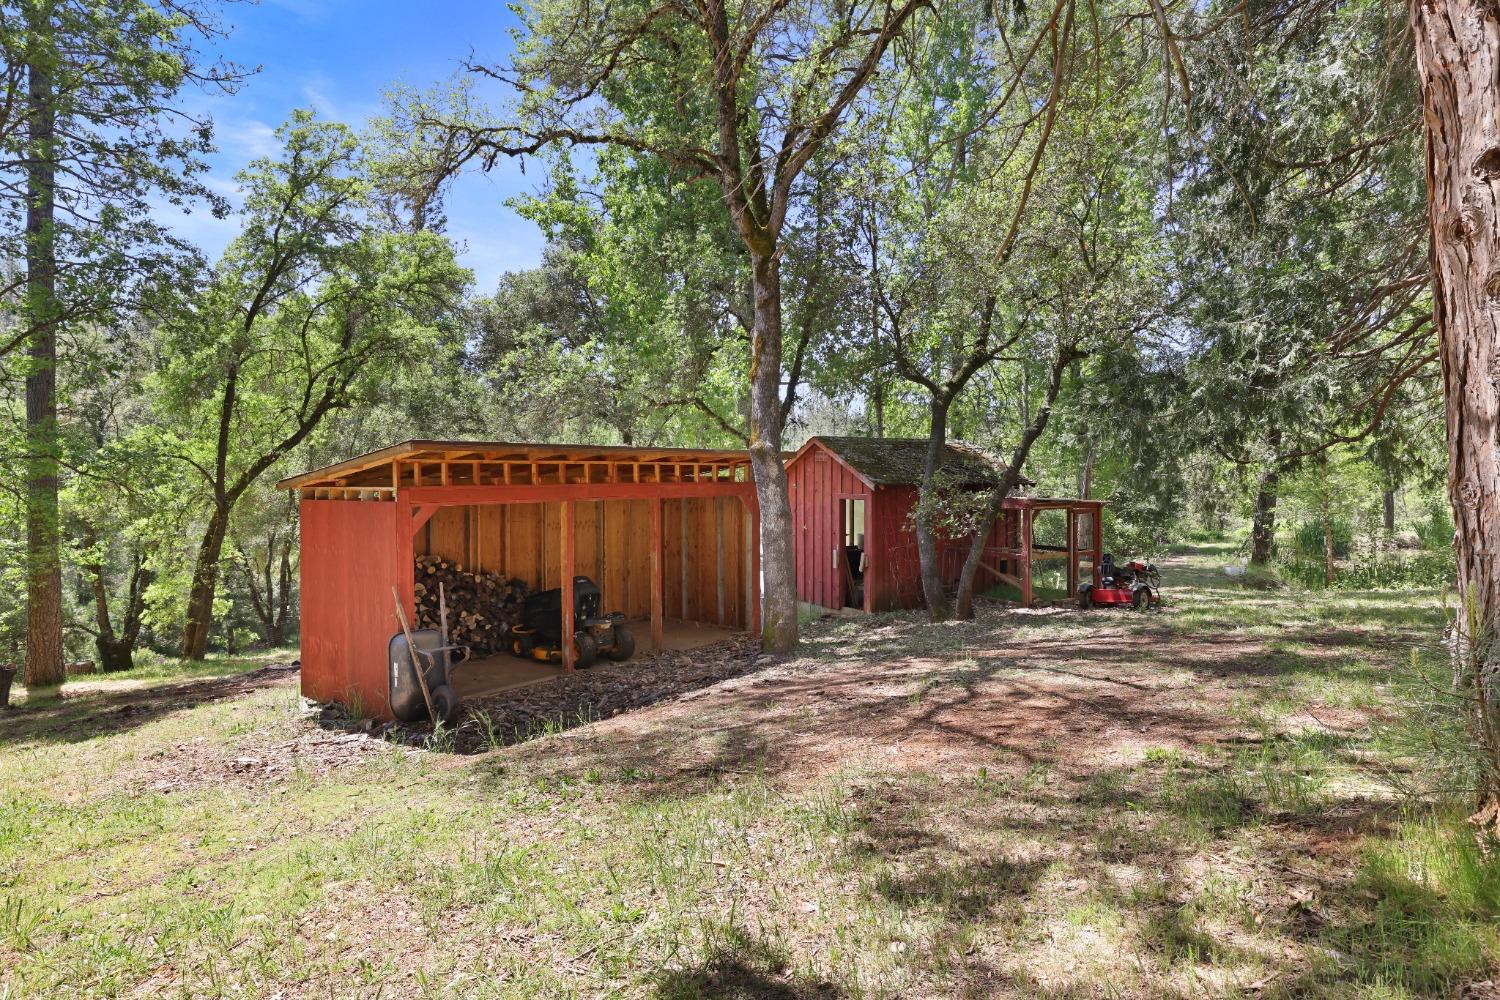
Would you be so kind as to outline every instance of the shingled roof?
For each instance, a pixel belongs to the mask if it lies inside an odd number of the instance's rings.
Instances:
[[[879,438],[832,436],[818,436],[811,439],[826,447],[873,485],[914,485],[921,482],[925,466],[928,441],[924,438]],[[1005,468],[1003,463],[974,446],[950,440],[946,445],[940,470],[969,486],[998,485]],[[1018,486],[1031,486],[1035,483],[1023,476],[1018,482]]]

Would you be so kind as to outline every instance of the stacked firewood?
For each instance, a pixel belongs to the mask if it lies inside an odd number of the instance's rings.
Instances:
[[[529,591],[524,582],[480,570],[471,572],[461,564],[439,556],[417,556],[415,562],[415,588],[417,628],[439,628],[440,583],[446,599],[450,643],[471,646],[476,654],[500,651],[505,648],[511,627],[523,621],[523,602]]]

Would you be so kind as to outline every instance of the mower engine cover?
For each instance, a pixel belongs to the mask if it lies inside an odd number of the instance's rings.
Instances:
[[[560,644],[562,632],[562,588],[555,588],[529,595],[524,602],[525,625],[535,630],[537,641],[553,645]],[[586,576],[575,576],[573,580],[575,628],[586,620],[598,616],[602,593],[594,582]]]

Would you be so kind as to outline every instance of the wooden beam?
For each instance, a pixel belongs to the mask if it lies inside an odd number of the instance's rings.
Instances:
[[[525,484],[477,486],[466,485],[414,487],[405,491],[414,503],[447,506],[493,503],[533,503],[568,500],[620,500],[666,498],[670,499],[727,496],[754,497],[754,485],[749,483],[688,481],[681,483],[644,483],[550,484],[535,486]]]
[[[562,549],[562,651],[564,670],[570,672],[575,670],[574,642],[575,622],[575,598],[573,581],[575,558],[574,505],[573,500],[563,500],[561,504]]]
[[[1068,509],[1066,514],[1067,522],[1067,593],[1070,598],[1077,598],[1079,568],[1077,541],[1077,525],[1076,510]]]
[[[1100,564],[1102,557],[1102,507],[1095,507],[1092,512],[1093,531],[1092,546],[1093,563],[1092,572],[1094,585],[1098,587],[1101,583]]]
[[[427,524],[438,509],[437,505],[428,504],[412,507],[411,533],[412,537]]]
[[[1033,603],[1032,554],[1032,509],[1026,508],[1021,511],[1021,600],[1024,607],[1031,607]]]
[[[664,648],[664,605],[663,500],[659,498],[652,501],[650,577],[650,620],[652,651],[659,652]]]

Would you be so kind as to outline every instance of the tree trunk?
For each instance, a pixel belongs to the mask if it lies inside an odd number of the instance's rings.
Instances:
[[[1327,455],[1325,451],[1321,456],[1320,466],[1321,508],[1324,548],[1325,587],[1332,587],[1335,580],[1334,543],[1330,488],[1329,490]]]
[[[60,452],[56,397],[57,323],[55,240],[55,167],[53,163],[55,119],[51,78],[40,58],[28,64],[28,103],[29,147],[26,174],[28,200],[26,214],[26,322],[32,327],[28,347],[29,370],[25,382],[27,442],[26,496],[27,500],[27,644],[25,676],[28,687],[60,685],[65,678],[62,626],[62,593],[58,491]],[[50,15],[39,9],[28,18],[28,27],[36,40],[51,37]]]
[[[134,665],[131,645],[122,643],[120,637],[115,633],[109,612],[109,599],[104,567],[101,563],[88,567],[94,599],[97,632],[95,642],[102,672],[110,672],[132,669]],[[87,541],[93,544],[91,536]]]
[[[942,580],[932,505],[937,499],[932,495],[936,485],[937,473],[946,444],[948,408],[947,401],[934,397],[930,403],[930,417],[928,446],[914,527],[917,543],[920,579],[930,621],[943,621],[952,617],[953,609]]]
[[[1033,419],[1029,419],[1011,455],[1000,484],[987,505],[985,517],[973,537],[961,571],[957,594],[957,617],[964,620],[973,619],[973,588],[987,539],[1003,506],[1004,499],[1016,488],[1031,448],[1043,433],[1049,421],[1052,408],[1060,392],[1063,377],[1074,356],[1073,348],[1060,345],[1058,355],[1053,361],[1043,403]]]
[[[1500,409],[1500,170],[1500,33],[1495,4],[1473,0],[1413,0],[1410,7],[1423,95],[1434,312],[1444,384],[1450,495],[1455,521],[1460,612],[1454,658],[1472,690],[1474,734],[1485,764],[1475,821],[1493,831],[1500,825],[1500,722],[1497,711],[1495,631],[1500,613],[1500,441],[1495,432]]]
[[[292,585],[291,553],[294,541],[289,537],[284,541],[281,555],[279,604],[276,617],[274,633],[274,646],[285,645],[290,614]]]
[[[1280,475],[1279,469],[1273,464],[1266,467],[1259,477],[1252,520],[1250,564],[1255,565],[1266,565],[1270,562],[1275,540],[1275,518]]]
[[[1091,437],[1086,447],[1085,460],[1079,472],[1078,479],[1078,498],[1083,499],[1091,498],[1093,475],[1096,458],[1096,443]]]
[[[119,638],[100,635],[95,638],[96,650],[99,658],[101,671],[106,673],[134,670],[133,645]]]
[[[1014,486],[1007,488],[1003,483],[1001,489],[997,489],[991,499],[980,527],[971,540],[970,547],[961,570],[955,601],[955,617],[964,620],[973,620],[973,589],[986,541],[992,531],[1002,507],[1004,498]]]
[[[1383,530],[1388,537],[1394,535],[1396,510],[1394,489],[1385,489],[1382,494],[1383,510]]]
[[[760,513],[763,588],[762,640],[765,650],[782,653],[797,646],[798,628],[792,521],[785,468],[781,455],[782,416],[780,392],[782,335],[779,260],[774,253],[752,255],[754,314],[750,378],[751,388],[749,451]]]
[[[182,647],[182,657],[187,660],[202,660],[206,657],[219,564],[228,527],[229,511],[226,507],[218,506],[211,517],[198,551],[188,602]]]

